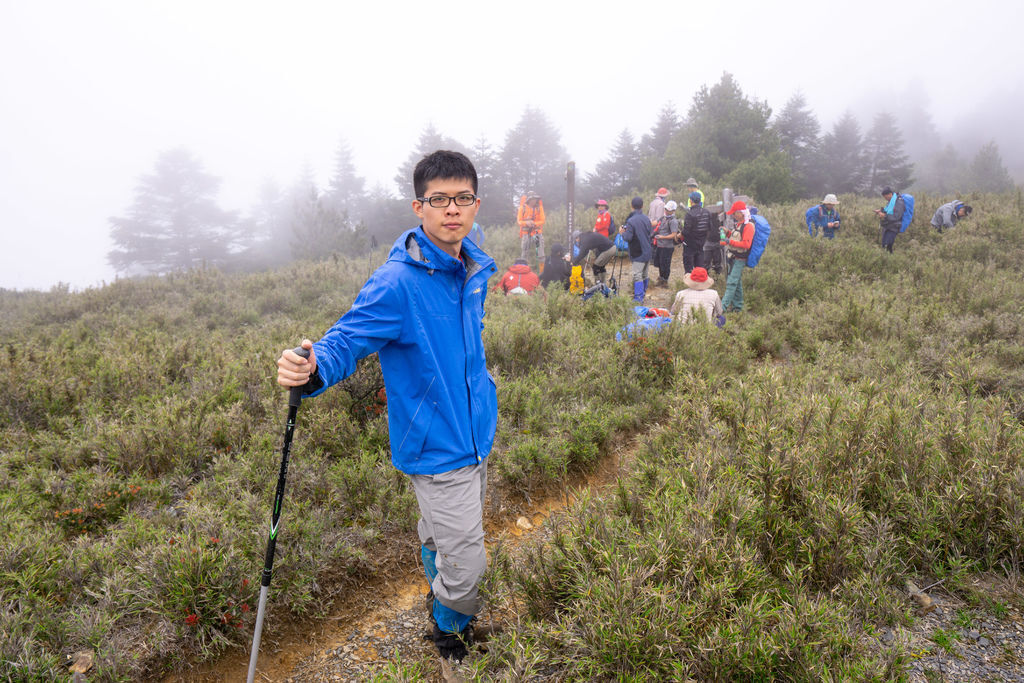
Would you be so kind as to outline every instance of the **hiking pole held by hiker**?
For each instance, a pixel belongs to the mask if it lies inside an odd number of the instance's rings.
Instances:
[[[298,410],[305,385],[290,388],[289,397],[289,406],[278,479],[272,511],[272,518],[266,550],[264,567],[262,571],[260,592],[254,634],[247,679],[247,683],[253,683],[261,638],[268,591],[271,580],[277,536],[280,519],[291,447]],[[307,360],[310,356],[310,350],[298,346],[292,351],[300,357]]]

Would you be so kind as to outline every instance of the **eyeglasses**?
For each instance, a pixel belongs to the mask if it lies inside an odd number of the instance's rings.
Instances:
[[[456,206],[463,207],[467,207],[473,205],[477,200],[476,194],[460,194],[453,197],[445,195],[436,195],[429,197],[420,197],[416,199],[423,203],[427,203],[433,208],[439,209],[448,207],[453,200]]]

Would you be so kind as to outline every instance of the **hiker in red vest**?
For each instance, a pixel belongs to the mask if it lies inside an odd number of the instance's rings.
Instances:
[[[516,259],[502,277],[497,286],[501,288],[506,295],[513,294],[531,294],[540,283],[538,275],[533,272],[525,259]]]
[[[608,210],[608,202],[603,199],[599,199],[596,204],[597,214],[593,231],[613,240],[617,230],[617,228],[613,218]]]

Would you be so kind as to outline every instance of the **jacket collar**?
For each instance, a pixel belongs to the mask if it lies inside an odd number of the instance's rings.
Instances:
[[[453,257],[436,247],[423,230],[422,225],[405,232],[397,239],[389,253],[388,260],[396,260],[434,271],[450,272],[454,274],[464,272],[467,279],[482,270],[488,270],[488,277],[495,271],[494,260],[469,240],[463,240],[461,246],[462,260]]]

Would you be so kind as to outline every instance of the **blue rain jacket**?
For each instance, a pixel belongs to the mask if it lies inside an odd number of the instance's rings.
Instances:
[[[495,382],[487,370],[481,335],[488,278],[496,272],[494,261],[469,240],[462,240],[461,253],[466,263],[439,250],[419,227],[403,233],[393,245],[386,262],[372,274],[349,309],[313,347],[318,363],[311,397],[353,373],[358,359],[378,352],[387,393],[390,446],[394,466],[407,474],[437,474],[480,462],[491,452],[498,418]]]

